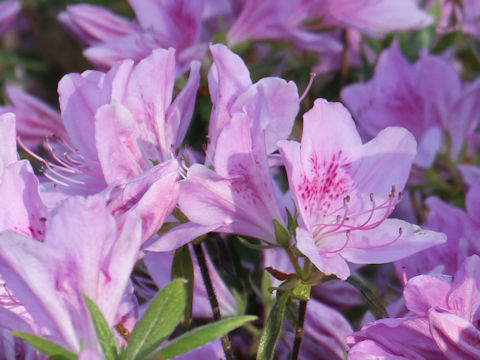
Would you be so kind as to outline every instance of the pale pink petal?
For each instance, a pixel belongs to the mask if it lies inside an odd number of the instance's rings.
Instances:
[[[438,307],[430,308],[428,316],[430,328],[433,339],[438,347],[448,359],[456,359],[461,360],[478,359],[480,356],[480,349],[477,347],[480,342],[480,331],[472,325],[469,321]]]
[[[409,310],[417,314],[427,316],[429,308],[436,306],[447,308],[447,295],[450,289],[450,283],[440,278],[429,275],[421,275],[410,279],[404,289],[403,296],[404,294],[405,304]]]
[[[138,215],[142,221],[142,242],[146,241],[159,230],[165,220],[172,212],[176,204],[179,190],[178,177],[178,164],[176,160],[171,160],[160,164],[150,169],[136,178],[130,179],[124,186],[123,184],[115,188],[110,192],[108,208],[114,215],[123,219],[128,218],[132,212]]]
[[[326,275],[333,274],[343,280],[347,279],[350,274],[350,270],[344,258],[337,252],[322,252],[315,243],[315,242],[311,234],[307,231],[299,227],[296,231],[297,247],[316,267]]]
[[[421,10],[413,0],[364,0],[352,2],[348,0],[330,0],[330,15],[346,26],[352,26],[372,35],[378,32],[385,32],[417,29],[429,26],[434,20],[431,16]]]
[[[173,251],[180,247],[209,232],[213,232],[221,230],[223,226],[223,224],[200,225],[192,222],[189,222],[175,227],[164,234],[153,237],[146,245],[143,250],[145,251],[160,252]]]
[[[5,167],[10,164],[18,161],[19,157],[17,152],[16,137],[16,116],[12,113],[7,113],[0,116],[0,129],[1,143],[2,145],[0,149],[0,176],[3,172]]]
[[[59,19],[66,28],[81,41],[86,44],[92,45],[97,42],[105,42],[115,38],[134,34],[140,31],[140,27],[136,24],[126,18],[121,17],[100,6],[83,4],[71,5],[67,6],[67,11],[59,15]]]
[[[59,99],[63,122],[73,144],[79,149],[83,156],[95,161],[97,157],[95,142],[95,112],[102,104],[100,100],[101,91],[97,84],[79,74],[70,74],[64,76],[60,81],[58,87]]]
[[[17,298],[34,318],[36,323],[59,335],[50,338],[77,351],[81,348],[76,334],[79,329],[74,329],[70,316],[63,303],[63,299],[57,296],[57,290],[55,284],[55,267],[63,261],[59,253],[47,248],[44,244],[10,231],[0,232],[0,271],[3,278]]]
[[[165,142],[166,146],[164,150],[164,158],[168,157],[171,153],[172,149],[176,149],[181,145],[186,134],[193,114],[196,97],[196,93],[198,89],[200,80],[200,63],[197,61],[191,63],[190,70],[190,75],[187,83],[182,90],[176,97],[172,104],[168,108],[166,115],[165,138]]]
[[[99,161],[102,166],[103,174],[107,184],[120,183],[125,183],[128,179],[136,177],[149,167],[148,162],[156,159],[145,157],[139,144],[140,140],[139,130],[136,121],[127,108],[115,101],[110,104],[103,105],[95,114],[95,138]]]
[[[405,186],[410,173],[411,166],[416,153],[416,142],[412,134],[404,128],[396,127],[390,127],[381,131],[374,139],[363,145],[362,150],[362,154],[361,165],[353,178],[357,185],[356,191],[366,198],[369,194],[373,193],[378,204],[386,200],[392,191],[392,186],[395,186],[396,191],[402,191]]]
[[[40,197],[39,192],[39,183],[28,160],[21,160],[6,167],[1,178],[0,189],[0,230],[10,229],[16,232],[33,238],[42,241],[45,235],[45,223],[47,219],[47,210]]]
[[[230,117],[228,111],[228,107],[246,88],[252,84],[248,68],[240,57],[229,50],[226,46],[220,44],[210,45],[210,49],[214,61],[208,75],[208,84],[213,106],[209,126],[209,141],[215,147],[217,138],[220,131],[228,121]]]
[[[295,118],[299,110],[299,100],[297,87],[292,81],[288,82],[279,78],[263,78],[251,86],[235,100],[231,108],[231,113],[245,111],[255,119],[255,124],[252,125],[256,131],[265,130],[265,140],[267,153],[271,153],[275,151],[277,141],[287,139],[292,130]]]
[[[243,194],[239,193],[239,188],[234,186],[235,179],[227,179],[200,165],[193,165],[189,170],[187,179],[182,181],[178,204],[180,208],[190,221],[203,225],[223,225],[219,231],[247,235],[273,242],[274,236],[272,217],[261,212],[258,195],[249,193]]]
[[[477,255],[472,255],[460,266],[459,270],[455,275],[452,285],[452,289],[448,297],[449,310],[464,319],[472,323],[477,324],[480,319],[480,280],[478,275],[480,271],[480,257]]]
[[[361,264],[384,263],[395,261],[435,245],[444,243],[447,237],[442,233],[422,229],[416,225],[397,219],[386,219],[383,223],[374,229],[370,230],[366,230],[352,231],[345,249],[341,250],[341,255],[350,262]]]

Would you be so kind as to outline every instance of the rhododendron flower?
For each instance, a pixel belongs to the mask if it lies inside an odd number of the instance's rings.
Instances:
[[[295,83],[274,77],[264,78],[252,85],[249,70],[241,58],[223,45],[217,44],[210,47],[213,59],[213,63],[208,75],[209,90],[213,106],[210,119],[208,136],[209,144],[207,151],[207,159],[213,157],[218,137],[226,124],[231,120],[235,113],[244,113],[253,119],[251,126],[258,132],[265,131],[266,152],[270,154],[275,151],[277,141],[288,137],[292,129],[295,118],[299,110],[299,102],[298,91]]]
[[[311,0],[296,0],[279,2],[270,0],[259,1],[253,0],[246,0],[238,17],[230,29],[227,36],[229,43],[233,45],[248,40],[262,40],[266,39],[283,40],[290,40],[299,48],[317,51],[341,52],[341,44],[333,38],[328,35],[309,32],[307,27],[302,24],[308,17],[315,2]]]
[[[352,27],[370,35],[378,33],[407,30],[412,30],[426,27],[432,24],[434,19],[429,15],[418,7],[414,0],[362,0],[358,1],[340,0],[326,0],[317,2],[313,12],[317,18],[322,18],[321,27],[327,28],[333,26]]]
[[[83,43],[90,46],[84,52],[85,57],[95,65],[101,68],[109,68],[117,61],[127,59],[138,61],[149,55],[155,49],[162,48],[166,49],[172,47],[177,50],[177,63],[178,71],[182,72],[188,68],[188,64],[193,60],[202,58],[206,49],[206,45],[200,42],[203,9],[205,0],[129,0],[139,22],[137,23],[116,15],[101,7],[83,4],[67,6],[67,11],[60,14],[59,19],[70,32]]]
[[[188,217],[191,222],[176,227],[146,249],[153,251],[165,251],[172,250],[207,232],[214,231],[240,234],[259,238],[271,243],[275,242],[273,219],[285,224],[286,216],[281,205],[281,197],[270,172],[267,155],[275,151],[277,141],[286,138],[290,133],[299,105],[298,93],[295,84],[276,78],[265,78],[252,85],[248,70],[242,60],[223,45],[214,45],[210,48],[215,59],[209,74],[209,84],[213,105],[209,133],[210,142],[207,151],[207,158],[213,165],[214,171],[203,165],[195,164],[189,168],[186,179],[182,181],[178,203],[181,211]]]
[[[480,340],[480,331],[478,327],[480,296],[478,277],[480,269],[480,258],[476,255],[467,258],[450,282],[448,278],[444,278],[427,275],[420,275],[409,280],[404,290],[404,296],[406,307],[416,315],[410,317],[397,319],[383,319],[364,326],[361,331],[348,338],[349,343],[353,346],[349,353],[349,359],[365,359],[372,355],[395,356],[399,358],[458,359],[478,359],[480,355],[478,344]]]
[[[15,19],[21,9],[21,4],[17,1],[5,1],[0,4],[0,34],[4,32],[11,24]]]
[[[341,96],[359,122],[360,130],[366,139],[370,139],[386,126],[403,126],[413,133],[419,144],[415,164],[427,168],[431,166],[445,138],[445,132],[449,132],[451,139],[451,157],[456,158],[465,142],[471,138],[478,123],[479,111],[477,106],[480,95],[480,82],[469,84],[462,84],[459,76],[453,66],[441,57],[423,54],[417,63],[410,64],[395,45],[381,54],[376,66],[374,78],[367,83],[350,85],[343,90]]]
[[[12,301],[20,302],[28,313],[22,317],[1,307],[0,325],[8,329],[32,332],[38,335],[45,336],[77,353],[84,347],[100,352],[95,330],[92,326],[82,295],[87,295],[98,305],[110,326],[114,326],[135,312],[136,302],[128,296],[130,274],[137,259],[141,241],[141,222],[133,212],[120,228],[106,206],[106,199],[100,195],[88,198],[73,197],[66,200],[49,217],[44,241],[40,242],[11,231],[0,232],[0,273],[13,295]],[[132,324],[125,324],[131,329]]]
[[[63,125],[59,112],[37,98],[24,92],[21,90],[11,86],[7,86],[5,90],[7,98],[11,105],[4,107],[0,107],[0,113],[9,112],[15,113],[16,117],[16,123],[17,133],[24,145],[31,149],[36,148],[46,139],[44,138],[55,134],[68,142],[68,136]]]
[[[403,128],[391,127],[382,131],[371,141],[363,145],[350,115],[342,105],[317,98],[312,109],[305,114],[302,140],[301,144],[294,141],[281,141],[278,145],[287,171],[290,189],[302,222],[296,231],[297,247],[318,269],[327,274],[334,274],[344,280],[351,274],[346,261],[362,264],[391,262],[445,241],[443,234],[423,230],[416,226],[397,219],[387,219],[399,200],[399,193],[405,185],[415,153],[416,145],[413,136]]]

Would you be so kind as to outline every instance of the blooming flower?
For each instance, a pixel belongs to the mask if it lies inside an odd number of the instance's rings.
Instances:
[[[32,150],[36,148],[46,139],[44,138],[54,134],[67,141],[69,139],[62,122],[59,112],[35,97],[26,93],[21,90],[8,85],[6,88],[6,95],[11,105],[4,107],[0,107],[0,113],[9,112],[15,113],[16,117],[16,126],[17,132],[20,137],[23,144]]]
[[[222,45],[212,45],[211,50],[215,61],[209,73],[209,86],[213,104],[209,133],[210,142],[207,151],[207,158],[214,167],[214,171],[203,165],[195,164],[189,168],[186,179],[181,182],[178,204],[181,211],[188,217],[191,222],[176,227],[148,247],[152,251],[165,251],[172,250],[207,232],[213,231],[242,234],[259,238],[272,243],[275,242],[273,219],[285,224],[285,217],[279,202],[280,194],[272,179],[267,155],[275,151],[277,141],[289,135],[299,106],[298,94],[295,84],[276,78],[265,78],[252,85],[247,68],[240,58]]]
[[[105,198],[100,195],[91,198],[72,197],[61,204],[47,221],[47,228],[44,241],[40,242],[11,231],[0,232],[0,273],[17,300],[25,307],[32,324],[31,330],[22,325],[22,319],[13,313],[9,316],[0,317],[0,325],[8,329],[32,332],[49,338],[78,353],[83,345],[94,350],[99,350],[94,328],[93,330],[82,296],[84,294],[91,298],[101,309],[108,323],[113,326],[122,321],[123,316],[134,310],[135,303],[125,297],[129,284],[129,276],[138,256],[141,239],[141,224],[134,214],[119,227],[107,208]],[[118,313],[123,303],[122,309],[127,312]],[[12,322],[13,314],[18,320]]]
[[[362,264],[391,262],[446,240],[443,234],[422,230],[417,226],[395,219],[387,219],[400,198],[397,191],[401,191],[405,185],[415,153],[416,145],[412,135],[402,128],[392,127],[383,130],[371,141],[363,145],[350,115],[342,105],[317,98],[312,109],[305,114],[302,140],[301,144],[295,141],[280,141],[278,145],[286,168],[291,192],[303,224],[296,229],[297,247],[305,255],[324,273],[336,275],[344,280],[351,274],[346,261]]]
[[[100,68],[110,68],[115,62],[126,59],[131,59],[138,61],[149,55],[155,49],[162,48],[167,49],[171,47],[176,49],[178,55],[177,60],[178,72],[184,72],[192,60],[202,58],[206,48],[205,44],[200,43],[202,16],[205,0],[183,0],[179,1],[165,0],[146,1],[142,0],[129,0],[131,5],[137,17],[138,23],[116,15],[101,7],[83,4],[68,6],[67,11],[60,14],[59,19],[81,42],[90,46],[84,52],[85,57]]]
[[[444,58],[423,54],[417,63],[410,64],[395,45],[381,54],[376,66],[374,78],[366,83],[347,86],[341,93],[342,98],[358,120],[361,133],[369,140],[386,126],[405,126],[415,137],[419,145],[415,162],[418,166],[427,168],[431,166],[447,132],[451,135],[451,156],[455,159],[459,154],[464,142],[471,138],[478,123],[478,98],[480,94],[480,82],[469,84],[462,84],[456,70]]]
[[[426,275],[420,275],[409,280],[404,290],[404,296],[406,307],[416,315],[410,317],[397,319],[383,319],[364,326],[362,330],[347,339],[352,347],[349,353],[349,359],[366,359],[373,355],[415,359],[477,359],[480,355],[478,344],[480,340],[480,332],[478,328],[480,295],[478,283],[478,273],[480,269],[480,259],[476,254],[467,258],[455,275],[451,283],[449,279]]]

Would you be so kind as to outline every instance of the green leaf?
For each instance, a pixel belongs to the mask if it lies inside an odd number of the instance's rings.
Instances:
[[[178,279],[173,281],[160,291],[155,297],[141,319],[137,323],[130,337],[125,356],[127,360],[142,359],[151,353],[173,332],[180,321],[184,312],[186,301],[185,287],[182,279]]]
[[[281,334],[282,327],[285,314],[286,305],[289,298],[289,293],[284,293],[276,300],[268,317],[261,337],[257,354],[257,360],[273,359],[276,347]]]
[[[239,327],[248,322],[256,320],[256,316],[247,315],[228,318],[226,318],[219,321],[198,327],[176,338],[150,357],[148,359],[153,359],[160,358],[166,360],[188,352],[195,349],[223,336],[229,332]]]
[[[194,276],[193,265],[191,256],[188,245],[185,245],[180,248],[176,250],[173,261],[172,266],[171,274],[172,280],[179,278],[187,279],[187,283],[185,284],[186,292],[186,304],[183,319],[183,324],[187,329],[191,323],[192,317],[193,296],[194,286]]]
[[[453,32],[451,32],[442,37],[434,46],[430,51],[430,53],[434,54],[438,54],[442,53],[452,46],[453,46],[458,37],[461,35],[461,32],[457,31]]]
[[[23,340],[35,348],[48,357],[53,360],[75,360],[78,358],[77,355],[71,352],[67,349],[51,341],[44,338],[39,337],[35,335],[28,333],[13,331],[11,334]]]
[[[277,243],[286,248],[287,247],[289,246],[291,236],[287,230],[278,220],[274,219],[273,218],[273,223],[275,231],[275,235]]]
[[[86,304],[96,331],[97,336],[103,351],[103,354],[107,360],[114,360],[118,358],[117,346],[115,338],[110,327],[104,317],[101,311],[93,301],[85,295],[83,295],[84,300]]]

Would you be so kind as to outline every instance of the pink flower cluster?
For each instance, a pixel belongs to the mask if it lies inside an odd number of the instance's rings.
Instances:
[[[132,332],[157,290],[170,283],[179,249],[212,249],[212,236],[222,244],[233,242],[255,248],[259,261],[249,264],[246,256],[236,266],[248,273],[241,296],[224,278],[231,265],[219,270],[217,257],[206,255],[206,270],[197,256],[191,256],[194,318],[211,318],[211,299],[200,274],[209,272],[223,317],[251,311],[246,300],[256,296],[259,315],[275,314],[283,296],[289,295],[283,312],[299,319],[296,303],[309,305],[305,321],[279,327],[278,357],[285,358],[299,345],[298,334],[304,332],[300,358],[354,359],[479,359],[480,173],[478,166],[480,104],[480,81],[462,81],[453,54],[435,55],[423,49],[414,63],[406,59],[399,40],[379,51],[371,80],[349,84],[338,93],[344,104],[310,96],[309,89],[301,96],[295,83],[276,76],[257,78],[242,57],[216,40],[239,47],[260,41],[287,42],[293,51],[321,53],[316,66],[329,71],[340,67],[328,61],[341,55],[346,69],[349,50],[354,65],[366,60],[363,35],[383,43],[385,33],[436,27],[446,30],[448,17],[459,17],[453,29],[478,36],[478,22],[469,11],[477,5],[467,1],[460,7],[450,0],[424,6],[444,9],[436,19],[413,0],[295,0],[289,1],[129,0],[137,20],[123,18],[102,7],[83,4],[69,6],[57,18],[85,48],[84,55],[98,69],[64,75],[58,85],[59,111],[12,85],[5,89],[9,103],[0,110],[0,359],[43,358],[38,352],[9,333],[18,330],[46,338],[87,360],[105,357],[83,296],[88,296],[99,308],[110,328]],[[192,122],[197,120],[199,99],[212,105],[203,153],[184,144]],[[362,293],[372,307],[393,316],[370,322],[371,314],[366,315],[358,332],[340,311],[365,306]],[[262,348],[270,316],[249,327],[252,336],[238,337],[238,349]],[[13,22],[21,7],[16,1],[0,3],[0,34]],[[224,358],[219,340],[182,358]],[[262,270],[260,286],[251,280],[257,268]],[[117,330],[116,341],[120,347],[129,340]],[[390,280],[396,276],[403,284],[403,292]],[[373,276],[363,275],[370,269],[381,269]],[[369,267],[392,262],[393,266]]]

